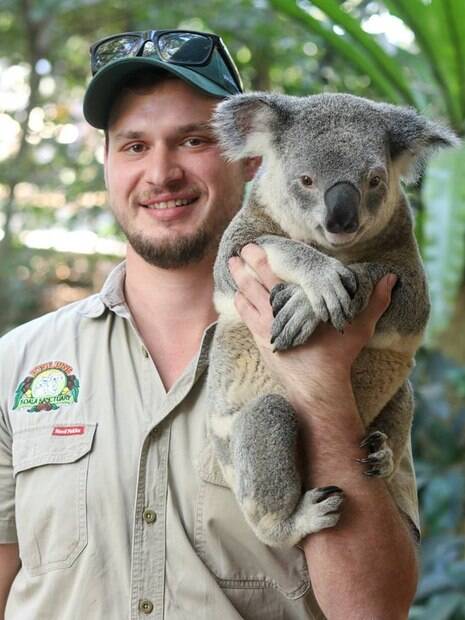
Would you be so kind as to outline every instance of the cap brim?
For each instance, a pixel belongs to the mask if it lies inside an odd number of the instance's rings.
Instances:
[[[130,75],[144,68],[154,68],[161,69],[178,77],[193,86],[208,94],[218,97],[227,97],[233,94],[207,78],[187,67],[164,62],[152,57],[132,57],[117,60],[110,63],[99,71],[93,78],[88,87],[84,98],[83,109],[84,117],[92,126],[102,129],[106,128],[109,113],[116,96],[120,90],[122,85]]]

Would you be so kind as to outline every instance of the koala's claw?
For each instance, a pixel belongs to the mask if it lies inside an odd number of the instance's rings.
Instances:
[[[297,285],[289,285],[283,282],[284,283],[279,283],[273,287],[270,293],[270,302],[272,309],[273,317],[276,317],[277,315],[287,302],[292,295],[292,287]]]
[[[309,300],[305,292],[299,285],[288,283],[281,283],[273,287],[270,296],[270,301],[272,308],[274,319],[271,330],[271,342],[274,351],[282,351],[287,349],[304,343],[315,329],[318,323]]]
[[[339,276],[344,287],[347,291],[352,299],[353,299],[358,289],[358,279],[356,274],[351,270],[348,269],[341,274]]]
[[[360,447],[367,447],[369,452],[368,456],[363,459],[357,459],[358,462],[369,465],[369,468],[363,474],[372,477],[390,477],[394,470],[394,463],[393,452],[388,443],[388,436],[384,433],[380,431],[375,431],[371,433],[361,442]]]
[[[332,485],[334,486],[321,487],[314,490],[318,492],[318,498],[316,499],[316,503],[320,503],[328,497],[333,494],[337,494],[343,497],[344,495],[343,491],[339,487]]]
[[[295,526],[300,532],[302,537],[310,533],[317,532],[323,529],[335,526],[340,518],[340,514],[339,510],[344,499],[344,493],[339,487],[333,486],[316,488],[307,491],[302,498],[296,510],[296,521]]]
[[[272,307],[273,312],[273,316],[275,316],[283,306],[289,298],[288,294],[281,295],[282,292],[286,293],[286,283],[282,282],[273,286],[270,293],[270,303]]]
[[[330,259],[327,264],[321,266],[319,275],[314,274],[308,284],[302,283],[316,316],[322,322],[330,322],[339,332],[343,331],[347,323],[354,319],[356,309],[353,300],[358,288],[358,281],[355,273],[335,259]]]
[[[384,445],[388,438],[386,434],[381,431],[373,431],[366,436],[360,444],[361,448],[367,447],[370,453],[378,451]]]
[[[282,329],[278,324],[275,329],[273,322],[272,329],[272,333],[270,342],[273,346],[273,351],[283,351],[303,344],[313,332],[316,326],[315,321],[308,320],[301,323],[300,329],[296,325],[296,321],[290,322]]]

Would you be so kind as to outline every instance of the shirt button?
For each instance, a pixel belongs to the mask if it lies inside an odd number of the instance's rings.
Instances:
[[[156,512],[150,509],[145,509],[143,513],[143,517],[147,524],[148,523],[153,523],[157,520],[157,516]]]
[[[148,615],[152,612],[154,607],[152,602],[151,601],[146,599],[143,599],[139,601],[139,610],[143,613]]]

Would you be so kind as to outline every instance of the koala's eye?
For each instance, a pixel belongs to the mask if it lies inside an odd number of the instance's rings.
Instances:
[[[304,175],[300,177],[301,184],[305,187],[311,187],[313,184],[313,179],[307,175]]]
[[[381,177],[377,175],[374,176],[369,179],[369,184],[370,188],[374,188],[378,187],[381,182]]]

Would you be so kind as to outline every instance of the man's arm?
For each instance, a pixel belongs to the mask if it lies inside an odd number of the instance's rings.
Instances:
[[[367,455],[358,446],[366,433],[356,407],[350,381],[351,364],[373,333],[375,324],[389,304],[390,294],[385,280],[378,285],[368,307],[341,336],[330,326],[320,326],[305,345],[277,354],[271,352],[270,331],[273,318],[269,302],[269,291],[278,281],[269,268],[264,252],[256,246],[247,246],[240,255],[257,274],[257,281],[250,276],[239,258],[233,259],[230,268],[240,291],[236,298],[236,307],[252,333],[270,370],[285,387],[299,417],[303,450],[305,457],[305,483],[308,488],[335,485],[345,490],[345,500],[341,509],[341,519],[337,526],[311,535],[301,542],[307,559],[313,589],[322,610],[330,620],[402,620],[406,618],[416,589],[417,577],[416,554],[412,534],[396,506],[384,481],[363,476],[363,466],[355,461]]]
[[[17,543],[9,543],[7,544],[0,544],[0,620],[3,620],[7,600],[11,585],[20,567],[19,552]]]
[[[365,433],[350,390],[337,389],[338,404],[323,403],[321,399],[308,407],[308,411],[318,409],[320,413],[316,416],[300,415],[304,447],[309,457],[306,462],[308,468],[306,479],[313,488],[335,484],[346,492],[339,524],[334,528],[308,536],[301,544],[306,556],[313,588],[317,599],[328,618],[339,618],[387,620],[400,620],[406,618],[415,593],[417,578],[415,548],[409,527],[397,508],[383,480],[365,477],[355,459],[360,458],[359,444]],[[340,418],[336,424],[332,418],[335,414]]]

